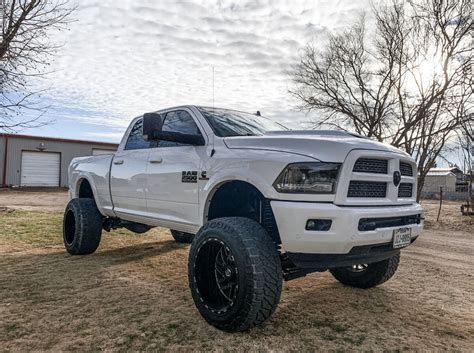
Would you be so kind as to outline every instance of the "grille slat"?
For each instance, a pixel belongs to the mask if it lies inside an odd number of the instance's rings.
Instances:
[[[363,158],[359,158],[354,165],[353,172],[373,173],[378,174],[388,174],[388,160],[379,159]]]
[[[407,198],[412,197],[413,191],[413,184],[409,183],[402,183],[399,185],[398,192],[398,197],[401,198]]]
[[[350,181],[349,188],[348,192],[347,197],[351,198],[385,198],[387,189],[387,183],[382,182],[362,181]]]
[[[401,175],[406,176],[413,176],[413,169],[411,164],[404,162],[400,162],[399,165],[399,167]]]

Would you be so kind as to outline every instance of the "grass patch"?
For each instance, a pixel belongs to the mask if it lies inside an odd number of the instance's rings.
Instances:
[[[454,332],[450,330],[440,330],[439,332],[443,335],[450,336],[456,338],[462,339],[466,339],[467,338],[463,335],[459,333]]]
[[[365,340],[366,340],[367,336],[363,334],[359,334],[354,337],[352,336],[341,337],[346,342],[352,344],[350,345],[354,345],[358,346],[362,345]]]
[[[322,328],[326,327],[330,329],[336,333],[343,333],[347,331],[349,328],[345,325],[327,319],[319,320],[321,319],[316,319],[312,321],[312,326],[315,327]]]
[[[62,214],[54,213],[44,213],[27,211],[9,210],[10,209],[0,212],[0,243],[12,245],[27,244],[39,247],[46,246],[62,245]]]
[[[0,211],[0,244],[17,245],[22,245],[27,244],[34,247],[60,246],[63,244],[62,233],[62,228],[63,214],[56,212],[42,212],[5,209]],[[133,233],[125,229],[118,229],[110,233],[110,235],[121,236],[132,236]]]
[[[18,330],[18,326],[15,324],[9,324],[11,325],[6,325],[5,330],[8,333],[13,332],[17,330]]]
[[[177,324],[173,323],[169,323],[167,326],[167,329],[171,331],[176,331],[174,330],[178,329],[179,326]]]

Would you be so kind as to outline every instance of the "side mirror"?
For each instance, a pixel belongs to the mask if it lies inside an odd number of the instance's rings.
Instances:
[[[156,139],[156,134],[160,132],[162,129],[163,120],[161,115],[157,113],[145,113],[143,116],[143,136],[146,141],[148,141]]]
[[[201,146],[205,145],[205,141],[202,135],[198,134],[185,134],[177,132],[169,131],[156,131],[153,135],[154,139],[158,140],[175,142],[185,144],[197,146]]]

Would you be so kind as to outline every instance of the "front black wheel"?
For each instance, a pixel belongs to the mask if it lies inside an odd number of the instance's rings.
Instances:
[[[244,331],[267,320],[275,310],[279,302],[282,284],[282,271],[277,248],[275,244],[261,225],[251,219],[234,217],[216,219],[209,222],[201,228],[191,246],[188,264],[190,289],[197,308],[206,321],[217,328],[229,332]]]
[[[68,204],[64,213],[63,226],[63,239],[66,250],[73,255],[80,255],[93,253],[99,246],[101,238],[103,217],[100,213],[93,199],[80,198],[82,199],[72,199]]]
[[[382,261],[369,264],[361,264],[353,265],[350,267],[336,268],[330,270],[331,274],[340,282],[345,285],[365,289],[374,287],[388,281],[395,273],[398,267],[400,260],[400,253],[388,259]]]
[[[176,242],[179,243],[187,244],[192,243],[192,242],[194,238],[194,234],[183,232],[175,230],[170,230],[171,233]]]

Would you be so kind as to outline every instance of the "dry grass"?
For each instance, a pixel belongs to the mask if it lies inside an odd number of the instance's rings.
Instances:
[[[327,273],[315,274],[285,283],[280,307],[268,323],[247,333],[227,334],[214,329],[202,320],[194,306],[187,285],[187,258],[188,246],[176,244],[165,230],[155,229],[144,235],[135,235],[127,231],[105,233],[99,251],[89,256],[70,256],[62,249],[61,230],[62,214],[55,212],[5,211],[0,213],[0,350],[139,350],[294,351],[323,350],[471,350],[474,345],[474,258],[474,242],[471,225],[455,217],[457,231],[428,230],[413,246],[403,252],[401,267],[394,279],[379,287],[369,290],[359,290],[342,286]]]
[[[425,224],[426,228],[439,230],[464,231],[470,230],[474,233],[474,216],[463,216],[460,210],[461,204],[464,202],[458,201],[448,201],[444,200],[442,204],[439,220],[436,221],[439,209],[439,200],[423,200],[421,203],[425,213],[426,222]]]

